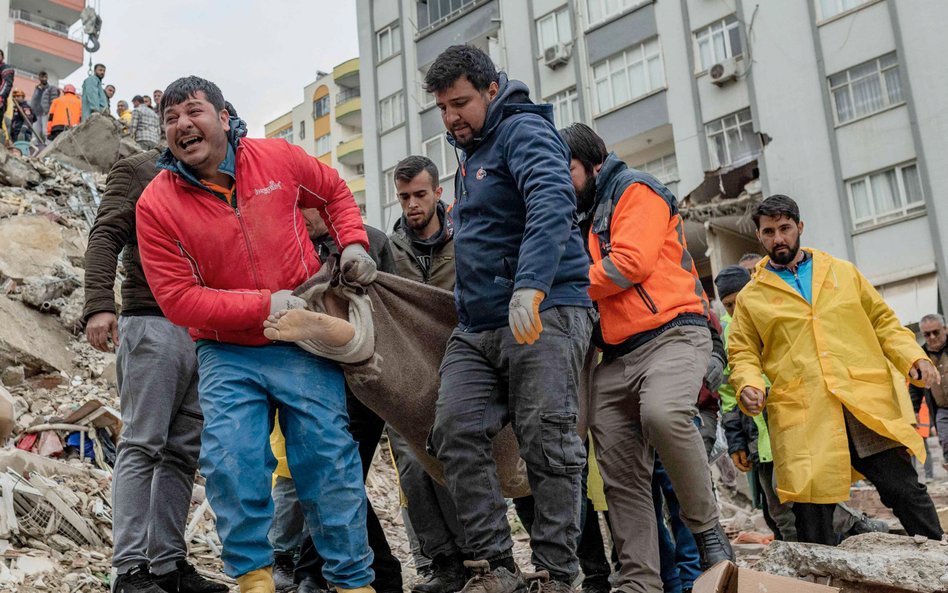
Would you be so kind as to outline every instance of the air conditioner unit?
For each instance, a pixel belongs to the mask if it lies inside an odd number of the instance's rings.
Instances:
[[[544,50],[544,64],[552,69],[556,68],[567,63],[571,55],[571,45],[562,43],[559,43]]]
[[[718,86],[723,86],[729,82],[737,79],[738,73],[736,60],[731,58],[713,65],[709,70],[709,76],[712,83]]]

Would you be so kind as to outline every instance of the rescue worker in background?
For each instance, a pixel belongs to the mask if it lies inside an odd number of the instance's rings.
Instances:
[[[531,535],[532,561],[538,571],[547,571],[550,579],[537,585],[543,593],[570,591],[579,567],[577,557],[582,470],[585,464],[584,446],[577,432],[579,379],[590,333],[587,261],[575,215],[575,200],[569,178],[569,152],[554,128],[552,106],[532,104],[527,86],[498,72],[487,53],[472,46],[453,45],[438,55],[425,76],[425,88],[434,95],[451,143],[462,152],[461,170],[456,177],[457,202],[451,213],[455,226],[456,300],[459,324],[450,337],[441,368],[441,381],[431,442],[443,469],[465,536],[466,565],[473,573],[463,593],[514,593],[527,588],[513,557],[510,528],[491,450],[493,437],[510,421],[516,435],[535,501],[535,518]]]
[[[47,138],[51,141],[68,128],[77,126],[81,122],[82,106],[81,99],[77,96],[75,87],[71,84],[65,84],[62,95],[52,101],[48,115],[47,132]]]
[[[336,171],[280,139],[244,139],[245,123],[229,115],[219,88],[210,81],[192,76],[176,80],[165,90],[160,107],[169,145],[157,163],[162,170],[144,191],[135,211],[142,265],[157,302],[172,324],[186,326],[198,344],[199,396],[204,416],[200,465],[207,482],[207,496],[216,513],[225,573],[236,579],[242,593],[273,593],[273,550],[266,538],[272,521],[271,476],[276,464],[268,443],[275,408],[286,440],[289,470],[307,477],[296,484],[309,529],[326,561],[323,573],[339,593],[370,593],[373,574],[366,530],[366,501],[357,446],[347,429],[343,374],[337,364],[315,356],[290,343],[273,343],[264,336],[264,323],[270,315],[307,305],[291,292],[321,267],[298,208],[317,207],[341,251],[341,270],[350,282],[370,284],[376,276],[376,265],[366,252],[368,241],[355,200]]]
[[[720,524],[705,447],[695,422],[696,398],[709,367],[712,349],[709,328],[709,305],[684,241],[683,224],[674,195],[652,176],[629,168],[605,147],[603,140],[585,124],[574,124],[561,131],[572,156],[570,168],[578,206],[581,212],[594,212],[588,241],[591,260],[589,294],[599,306],[601,332],[597,339],[604,356],[594,375],[590,427],[609,507],[610,520],[621,566],[615,587],[624,591],[649,593],[662,592],[657,531],[651,487],[655,453],[659,454],[679,499],[682,519],[695,536],[703,571],[722,559],[734,560],[730,544]]]
[[[776,488],[782,502],[792,502],[798,541],[836,545],[832,521],[837,503],[849,499],[853,469],[864,476],[877,488],[882,502],[892,510],[908,533],[941,540],[942,532],[934,505],[912,465],[909,452],[924,457],[922,440],[913,427],[914,417],[904,385],[905,377],[928,388],[940,384],[939,372],[884,300],[853,264],[814,249],[799,247],[804,226],[796,202],[784,195],[774,195],[759,203],[753,214],[758,239],[768,254],[757,266],[754,278],[738,294],[729,337],[730,381],[739,397],[741,409],[752,416],[760,414],[766,405],[776,473]],[[773,382],[767,394],[763,374]]]
[[[402,213],[390,236],[396,275],[451,291],[455,287],[454,227],[444,202],[440,200],[442,193],[437,166],[427,157],[412,155],[399,162],[394,169],[394,182]],[[388,433],[398,472],[399,483],[407,501],[407,513],[424,557],[430,560],[430,568],[412,588],[413,593],[455,593],[463,587],[467,579],[462,557],[463,533],[457,515],[457,508],[447,488],[436,481],[428,474],[404,438],[389,426]]]
[[[948,471],[948,330],[944,316],[937,313],[932,313],[921,318],[919,325],[925,341],[923,347],[926,354],[936,367],[941,378],[941,383],[926,388],[912,384],[909,388],[914,408],[917,415],[923,400],[928,403],[930,421],[936,428],[942,450],[943,460],[943,467]]]

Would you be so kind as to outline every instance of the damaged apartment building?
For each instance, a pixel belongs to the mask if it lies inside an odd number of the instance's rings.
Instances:
[[[806,225],[803,243],[855,262],[908,325],[928,312],[948,310],[948,277],[944,237],[948,237],[948,168],[937,165],[948,152],[948,115],[943,109],[948,79],[934,75],[933,59],[944,54],[948,44],[939,24],[948,21],[948,3],[935,0],[551,0],[358,0],[363,116],[367,221],[388,230],[400,214],[391,174],[396,163],[409,154],[425,154],[439,165],[447,199],[453,199],[453,175],[458,165],[432,97],[422,89],[425,71],[441,50],[453,43],[470,43],[487,50],[498,65],[530,87],[534,101],[553,103],[558,128],[579,120],[593,126],[623,161],[655,175],[677,194],[687,223],[687,240],[708,293],[713,295],[712,275],[747,252],[759,250],[749,209],[764,196],[782,192],[799,201]]]

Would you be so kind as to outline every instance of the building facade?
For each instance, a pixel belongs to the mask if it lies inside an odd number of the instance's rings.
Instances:
[[[498,66],[529,85],[534,101],[554,104],[558,128],[578,120],[593,126],[622,160],[663,180],[679,197],[687,223],[687,241],[710,295],[712,274],[758,247],[749,211],[762,196],[783,192],[799,201],[805,222],[803,243],[855,262],[909,325],[931,310],[948,310],[948,273],[944,237],[948,237],[948,167],[936,165],[948,154],[948,113],[943,108],[948,78],[925,65],[948,48],[942,26],[948,22],[948,3],[938,0],[808,0],[753,2],[743,0],[357,0],[360,54],[367,63],[360,76],[367,109],[363,113],[368,222],[389,230],[399,212],[391,176],[392,167],[407,154],[425,153],[440,166],[446,197],[451,200],[456,159],[431,96],[423,91],[424,72],[441,50],[454,43],[470,43],[486,50]]]
[[[318,72],[316,80],[303,88],[303,102],[265,125],[265,134],[267,138],[282,137],[291,143],[302,147],[307,153],[336,168],[354,195],[364,218],[366,213],[362,123],[362,106],[360,92],[359,58],[353,58],[336,66],[332,73]]]
[[[28,99],[38,81],[38,72],[46,70],[51,84],[56,84],[82,66],[84,53],[81,30],[70,32],[79,19],[81,12],[85,6],[85,0],[0,0],[0,14],[5,15],[5,21],[0,28],[0,48],[4,49],[6,60],[16,70],[14,87],[24,90]]]

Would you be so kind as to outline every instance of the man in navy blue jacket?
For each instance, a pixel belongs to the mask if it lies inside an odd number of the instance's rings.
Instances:
[[[591,333],[588,264],[575,214],[575,197],[569,171],[570,156],[553,123],[552,106],[531,103],[526,85],[497,72],[487,53],[470,46],[451,46],[434,61],[425,78],[426,90],[434,94],[451,143],[461,151],[461,165],[455,180],[457,198],[452,213],[455,230],[456,283],[455,295],[460,323],[451,336],[441,368],[441,384],[431,444],[444,467],[446,483],[456,503],[467,544],[465,564],[472,574],[462,593],[525,593],[526,584],[514,561],[505,504],[491,453],[491,439],[510,421],[516,434],[537,508],[531,535],[533,565],[551,576],[541,587],[545,593],[568,592],[579,568],[575,550],[578,539],[582,471],[585,463],[585,450],[577,431],[579,376]]]

